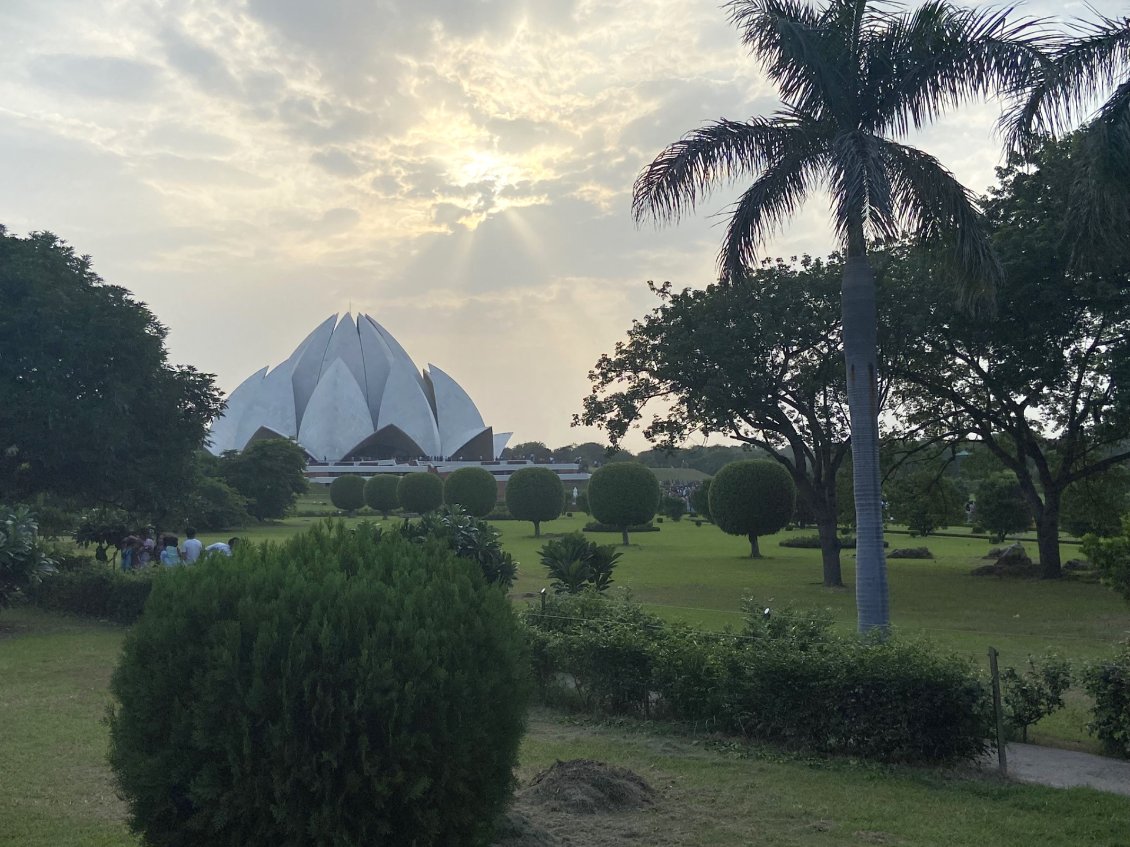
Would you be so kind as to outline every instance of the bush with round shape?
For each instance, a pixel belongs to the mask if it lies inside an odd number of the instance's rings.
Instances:
[[[425,472],[405,474],[398,483],[397,495],[402,508],[406,511],[421,514],[425,514],[439,508],[443,502],[443,482],[438,475]]]
[[[330,501],[336,508],[349,513],[354,513],[365,505],[364,491],[365,487],[365,480],[355,475],[346,475],[334,479],[329,488]]]
[[[727,534],[746,536],[750,543],[750,558],[761,558],[758,537],[775,533],[784,528],[791,520],[795,507],[796,487],[788,471],[780,464],[771,460],[748,460],[728,464],[713,478],[709,496],[709,508],[714,523]]]
[[[397,493],[400,477],[390,474],[379,474],[366,481],[364,492],[365,502],[370,508],[379,513],[385,518],[400,505]]]
[[[474,517],[484,517],[490,513],[498,501],[498,483],[490,472],[480,467],[465,467],[457,470],[444,480],[443,493],[445,504],[460,507],[468,514]]]
[[[600,523],[621,527],[623,545],[629,544],[628,527],[646,523],[652,519],[658,507],[660,492],[659,483],[653,472],[644,465],[633,462],[618,462],[600,467],[591,477],[587,491],[592,516]]]
[[[110,718],[111,763],[128,806],[131,824],[148,846],[179,847],[203,844],[251,847],[404,844],[484,845],[490,842],[492,824],[507,806],[528,697],[528,661],[519,628],[504,593],[487,584],[474,564],[434,545],[421,545],[366,523],[353,532],[338,522],[317,527],[281,545],[247,546],[237,561],[204,559],[193,568],[175,569],[156,578],[143,616],[127,637],[110,687],[117,701]]]
[[[534,537],[540,537],[540,523],[560,517],[565,499],[564,486],[559,476],[547,468],[527,467],[518,470],[510,476],[505,489],[505,500],[508,511],[514,518],[532,522],[534,526]]]

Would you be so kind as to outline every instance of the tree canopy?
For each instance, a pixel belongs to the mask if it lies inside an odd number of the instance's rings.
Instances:
[[[527,467],[518,470],[510,476],[505,488],[505,502],[508,510],[514,518],[533,522],[535,537],[540,537],[540,524],[545,521],[553,520],[561,515],[565,496],[564,486],[560,477],[549,468]]]
[[[203,444],[209,423],[221,412],[222,402],[211,375],[166,362],[165,329],[144,304],[135,301],[124,288],[107,284],[93,272],[90,257],[81,256],[51,233],[39,232],[20,239],[0,227],[0,422],[0,500],[23,500],[42,492],[55,493],[96,504],[112,505],[157,516],[169,511],[193,470],[195,453]]]
[[[302,447],[292,440],[279,438],[252,441],[242,452],[228,451],[220,457],[220,476],[233,488],[248,500],[247,511],[258,520],[281,519],[292,508],[299,494],[307,490],[305,474],[307,456]]]
[[[784,528],[792,518],[796,499],[796,488],[791,476],[781,464],[770,460],[750,460],[727,465],[713,478],[709,496],[710,512],[713,520],[726,534],[746,536],[750,542],[750,558],[761,558],[758,537],[775,533]]]
[[[635,462],[623,462],[606,465],[594,472],[589,482],[587,493],[592,515],[601,523],[620,528],[624,546],[629,543],[629,527],[649,522],[655,514],[659,501],[660,489],[657,478],[651,470]]]

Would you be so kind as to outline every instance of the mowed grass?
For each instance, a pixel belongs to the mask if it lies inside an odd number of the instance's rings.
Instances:
[[[990,777],[907,768],[885,768],[839,760],[806,760],[637,722],[605,723],[578,721],[557,712],[535,709],[520,754],[518,777],[524,782],[559,759],[592,758],[629,768],[646,778],[658,792],[656,804],[641,811],[611,816],[554,817],[553,826],[577,845],[646,844],[704,847],[770,844],[787,847],[892,844],[913,847],[980,845],[1068,847],[1123,844],[1130,829],[1130,808],[1124,798],[1083,789],[1065,790],[1002,783]],[[117,797],[105,759],[108,732],[102,719],[109,697],[107,686],[125,630],[21,608],[0,612],[0,750],[0,845],[7,847],[134,847],[139,843],[126,828],[124,803]]]

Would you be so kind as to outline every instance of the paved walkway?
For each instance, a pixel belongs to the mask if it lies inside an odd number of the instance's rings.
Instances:
[[[1040,784],[1060,788],[1079,787],[1090,787],[1101,791],[1130,796],[1130,760],[1113,759],[1087,753],[1020,743],[1011,743],[1007,745],[1008,777],[1021,782]],[[986,762],[985,768],[997,766],[995,753]]]

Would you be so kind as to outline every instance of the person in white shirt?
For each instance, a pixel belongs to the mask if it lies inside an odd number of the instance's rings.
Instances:
[[[196,530],[192,527],[187,527],[185,531],[186,539],[181,549],[181,552],[184,562],[191,564],[195,562],[200,556],[203,551],[203,545],[201,541],[196,538]]]
[[[214,543],[204,548],[204,552],[210,554],[218,553],[231,558],[233,549],[239,541],[238,537],[234,537],[229,539],[227,543],[221,542]]]

